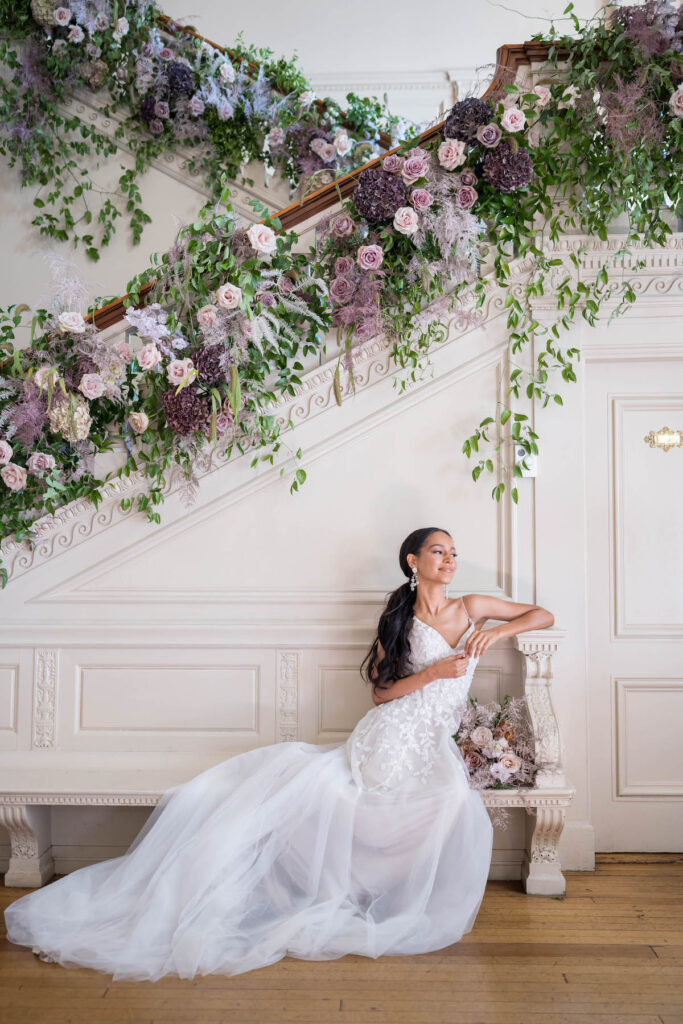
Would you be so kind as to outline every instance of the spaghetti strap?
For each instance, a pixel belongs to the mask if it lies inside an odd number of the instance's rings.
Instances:
[[[461,595],[460,599],[462,606],[466,613],[469,623],[472,624],[473,622],[465,605],[463,597]]]

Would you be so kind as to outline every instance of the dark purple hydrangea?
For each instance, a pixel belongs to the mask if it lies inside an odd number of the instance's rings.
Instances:
[[[189,385],[176,394],[174,389],[164,392],[162,396],[162,404],[167,424],[171,430],[182,436],[188,436],[203,428],[209,419],[209,409],[207,400],[196,387]]]
[[[214,386],[225,378],[225,366],[227,354],[224,344],[216,343],[202,348],[195,352],[192,359],[200,380],[210,386]]]
[[[143,100],[140,106],[140,116],[142,121],[148,125],[157,117],[156,110],[156,105],[157,101],[155,95],[147,95]]]
[[[533,178],[533,162],[528,149],[520,147],[516,150],[507,142],[503,142],[496,148],[488,151],[484,159],[483,172],[484,179],[497,190],[504,193],[509,193],[528,186]]]
[[[456,103],[452,108],[445,122],[443,131],[446,138],[454,138],[465,142],[470,145],[474,145],[477,141],[477,132],[480,127],[487,125],[492,121],[493,113],[491,105],[486,101],[476,98],[467,98]]]
[[[370,223],[376,223],[391,219],[400,207],[407,205],[408,190],[401,178],[394,174],[379,168],[371,168],[361,172],[358,178],[358,183],[352,197],[358,213]]]
[[[171,61],[167,66],[166,70],[168,85],[170,90],[173,95],[186,94],[192,93],[195,89],[195,78],[191,69],[186,65],[179,61]]]

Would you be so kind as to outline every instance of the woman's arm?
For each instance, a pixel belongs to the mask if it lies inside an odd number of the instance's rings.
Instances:
[[[418,672],[395,681],[388,687],[379,689],[373,684],[372,695],[373,702],[376,706],[404,696],[423,687],[428,684],[442,678],[455,678],[462,675],[466,672],[469,660],[469,656],[463,653],[448,656]],[[378,663],[385,656],[381,646],[378,642]]]
[[[527,631],[545,628],[554,625],[554,617],[552,613],[538,605],[518,603],[487,595],[471,594],[463,597],[471,618],[475,624],[475,629],[465,643],[465,651],[474,656],[480,656],[492,642]],[[481,628],[488,619],[504,620],[503,623],[486,630]]]

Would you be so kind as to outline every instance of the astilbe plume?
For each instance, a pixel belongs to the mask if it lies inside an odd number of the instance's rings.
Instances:
[[[398,209],[406,204],[408,192],[405,185],[399,176],[378,168],[371,168],[361,172],[358,177],[358,183],[352,197],[355,206],[359,214],[371,224],[378,223],[392,218]]]
[[[647,3],[619,8],[613,15],[614,23],[623,27],[625,36],[638,46],[646,58],[663,53],[671,49],[683,53],[683,10],[674,6],[669,0],[647,0]]]
[[[625,82],[616,75],[616,89],[602,92],[601,101],[607,113],[606,134],[616,148],[627,154],[642,146],[656,144],[661,140],[662,132],[657,105],[638,81]]]

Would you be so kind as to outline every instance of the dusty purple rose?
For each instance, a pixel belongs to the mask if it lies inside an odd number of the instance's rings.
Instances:
[[[166,101],[156,100],[154,107],[154,111],[157,118],[164,119],[168,118],[170,114],[170,110],[169,105]]]
[[[465,169],[458,175],[459,186],[476,186],[477,182],[477,175],[470,169]]]
[[[147,41],[142,44],[140,53],[144,57],[151,57],[153,54],[153,48],[150,42]]]
[[[384,158],[382,164],[383,169],[391,173],[398,173],[402,170],[404,159],[397,154],[390,154]]]
[[[406,184],[412,184],[420,178],[426,175],[428,167],[428,157],[420,155],[411,155],[406,158],[401,172],[403,180]]]
[[[465,755],[464,760],[467,767],[470,772],[476,771],[479,768],[485,763],[483,759],[478,753],[471,751]]]
[[[154,134],[160,134],[163,132],[164,128],[163,122],[157,118],[153,118],[149,123],[149,127],[150,131]]]
[[[478,128],[476,134],[477,139],[481,144],[487,148],[493,148],[499,144],[502,136],[502,131],[500,127],[494,123],[489,123]]]
[[[427,190],[422,188],[411,190],[409,200],[417,212],[422,212],[428,209],[434,202],[434,196]]]
[[[255,301],[260,302],[263,306],[267,308],[275,304],[276,298],[271,292],[267,291],[257,292],[255,296]]]
[[[172,60],[174,57],[174,53],[172,49],[168,47],[163,47],[160,51],[158,56],[161,60],[168,61]]]
[[[188,105],[188,109],[193,116],[200,116],[205,110],[205,103],[197,93],[190,98]]]
[[[478,194],[474,188],[468,185],[464,185],[456,192],[456,202],[459,208],[465,210],[469,210],[475,203],[478,197]]]
[[[355,229],[355,223],[351,217],[346,214],[340,214],[334,218],[331,225],[333,234],[339,237],[345,237],[351,235]]]
[[[353,262],[349,257],[339,257],[335,262],[335,275],[342,275],[347,274],[352,270]]]
[[[278,279],[277,286],[279,294],[284,298],[288,297],[294,289],[294,283],[287,275],[283,275]]]
[[[383,261],[383,251],[381,246],[374,244],[373,245],[363,246],[360,247],[357,254],[357,262],[361,269],[366,270],[378,270]]]
[[[342,276],[338,276],[333,279],[330,285],[330,295],[333,301],[338,305],[342,305],[350,301],[354,292],[354,286],[352,282],[349,278]]]

